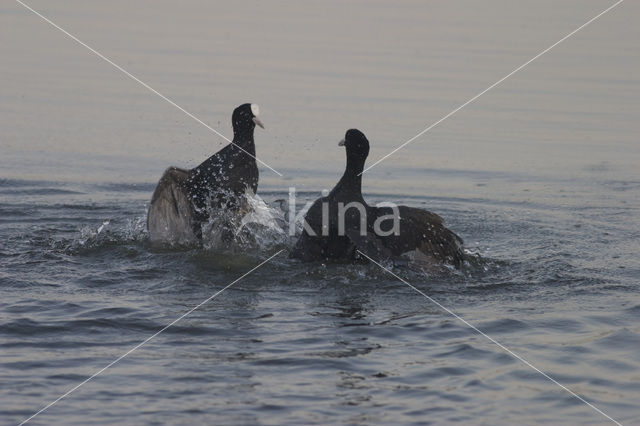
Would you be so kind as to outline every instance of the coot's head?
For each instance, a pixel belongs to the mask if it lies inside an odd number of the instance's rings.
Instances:
[[[356,129],[351,129],[346,132],[344,139],[339,142],[339,146],[346,146],[347,157],[357,158],[362,160],[366,159],[369,153],[369,142],[364,134],[360,131]]]
[[[232,117],[232,121],[234,133],[252,131],[255,127],[256,124],[264,129],[264,126],[258,117],[259,113],[259,107],[255,104],[247,103],[242,105],[241,105],[234,110]]]

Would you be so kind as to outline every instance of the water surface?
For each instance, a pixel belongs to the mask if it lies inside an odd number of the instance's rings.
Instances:
[[[626,2],[366,174],[363,185],[369,202],[392,201],[437,211],[483,261],[463,271],[398,269],[394,272],[626,425],[640,422],[640,300],[638,288],[640,240],[639,117],[638,4]],[[225,142],[14,2],[0,5],[0,126],[0,420],[2,424],[17,424],[280,249],[288,249],[293,241],[279,240],[222,253],[204,249],[158,250],[148,246],[143,217],[155,183],[167,165],[195,166]],[[370,137],[372,163],[610,5],[604,1],[448,2],[269,2],[217,3],[34,1],[30,5],[229,137],[232,107],[248,100],[260,104],[267,130],[256,132],[258,156],[284,174],[283,179],[262,167],[260,193],[268,203],[287,196],[289,186],[296,186],[300,206],[336,183],[344,165],[344,151],[335,145],[347,128],[358,127]],[[336,424],[605,424],[608,420],[374,265],[301,264],[287,259],[285,253],[259,269],[33,420],[33,424]]]

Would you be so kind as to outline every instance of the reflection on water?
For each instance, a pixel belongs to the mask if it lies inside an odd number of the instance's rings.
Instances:
[[[638,423],[640,352],[638,278],[640,196],[637,101],[639,95],[637,3],[626,2],[364,175],[363,191],[370,204],[386,201],[426,208],[441,215],[483,261],[465,271],[396,269],[397,273],[623,423]],[[169,165],[192,167],[220,148],[222,140],[16,4],[0,7],[0,42],[2,89],[0,93],[0,322],[1,420],[17,423],[291,242],[270,240],[223,253],[204,249],[167,250],[148,247],[143,216],[158,176]],[[336,146],[347,128],[358,127],[370,137],[372,163],[607,7],[597,0],[502,2],[330,2],[198,3],[155,2],[153,6],[120,2],[48,2],[33,0],[29,4],[228,136],[232,108],[247,100],[260,103],[267,131],[256,134],[257,156],[285,174],[284,179],[262,169],[259,193],[268,204],[287,197],[289,186],[295,186],[301,206],[335,184],[344,168],[344,151]],[[250,275],[43,414],[41,424],[202,423],[247,424],[485,423],[602,424],[606,419],[373,265],[301,264],[281,256]]]

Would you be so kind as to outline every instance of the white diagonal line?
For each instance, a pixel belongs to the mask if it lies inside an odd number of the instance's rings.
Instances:
[[[83,46],[102,59],[147,89],[172,105],[208,129],[235,146],[278,175],[282,177],[283,175],[272,167],[234,143],[228,138],[206,123],[164,95],[123,68],[70,33],[20,0],[15,1],[51,25],[78,43]]]
[[[399,146],[392,151],[363,170],[360,174],[363,174],[384,160],[409,144],[447,119],[489,91],[516,73],[521,70],[540,57],[596,20],[623,2],[625,0],[618,0],[617,2],[600,13],[570,33],[529,60],[499,80],[446,115],[420,132],[416,135]]]
[[[617,425],[622,426],[622,424],[614,419],[573,391],[550,376],[542,371],[525,359],[488,335],[483,332],[475,326],[446,307],[390,270],[357,249],[357,252],[390,274],[420,294],[443,310],[456,318],[469,327],[495,344],[513,357],[517,359],[569,393],[573,396],[593,409]]]
[[[59,397],[42,408],[28,418],[22,421],[19,425],[23,425],[31,420],[85,384],[132,353],[169,328],[193,312],[200,307],[213,299],[217,296],[248,275],[265,264],[285,250],[282,249],[247,272],[238,278],[179,317],[125,353],[96,372],[86,379],[63,394]]]

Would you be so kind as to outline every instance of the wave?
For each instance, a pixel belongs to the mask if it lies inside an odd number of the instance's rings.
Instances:
[[[203,240],[195,244],[167,244],[160,246],[149,244],[149,237],[146,226],[147,217],[146,213],[127,219],[119,218],[105,219],[98,225],[84,225],[79,230],[79,235],[58,245],[68,254],[80,254],[94,252],[103,248],[118,245],[134,244],[157,252],[195,250],[224,253],[235,253],[240,250],[253,249],[269,249],[275,247],[288,247],[292,242],[287,230],[287,224],[284,212],[277,207],[270,206],[258,195],[247,197],[249,212],[240,218],[233,212],[224,209],[212,211],[208,222],[203,225]]]
[[[16,189],[15,188],[9,189],[0,189],[0,195],[9,195],[13,196],[24,195],[71,195],[85,194],[82,192],[64,189],[50,188],[46,187],[44,188],[38,188]]]

